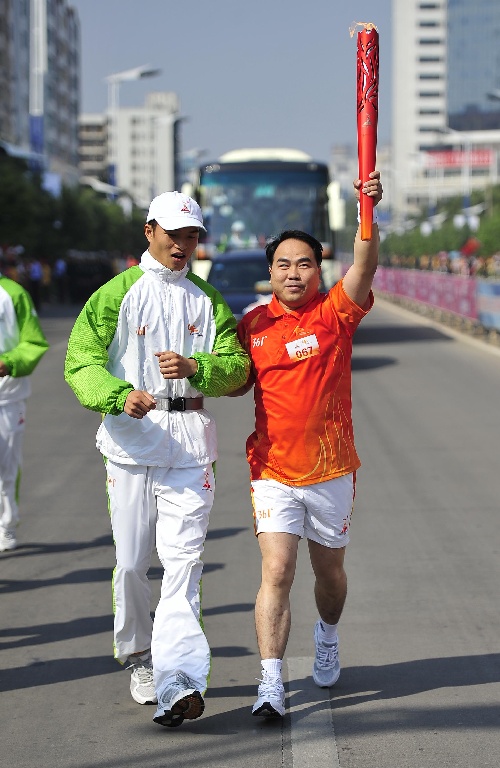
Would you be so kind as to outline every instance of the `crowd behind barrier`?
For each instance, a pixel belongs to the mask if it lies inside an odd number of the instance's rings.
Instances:
[[[102,285],[114,276],[128,267],[138,263],[137,258],[127,255],[97,251],[93,252],[85,251],[69,250],[64,258],[55,259],[31,257],[18,247],[0,247],[1,271],[8,277],[23,285],[29,293],[38,312],[42,311],[45,304],[74,304],[81,305]]]
[[[466,254],[456,251],[447,252],[443,251],[434,254],[425,254],[418,256],[385,255],[380,257],[379,262],[381,266],[402,269],[412,269],[464,276],[469,277],[496,278],[500,279],[500,251],[488,257],[484,257],[473,254]]]

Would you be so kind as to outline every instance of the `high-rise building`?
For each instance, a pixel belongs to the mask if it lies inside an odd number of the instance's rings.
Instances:
[[[393,0],[393,170],[394,210],[396,217],[403,218],[422,205],[432,208],[440,197],[463,194],[465,202],[473,190],[482,188],[498,180],[498,156],[500,149],[500,108],[488,97],[500,86],[500,1],[489,0]]]
[[[178,170],[177,165],[179,154],[178,142],[179,112],[179,102],[176,92],[153,92],[146,95],[144,107],[121,107],[111,110],[108,114],[109,125],[108,140],[108,164],[113,167],[113,183],[133,198],[137,205],[147,208],[152,198],[158,194],[175,189],[178,181]]]
[[[2,0],[0,7],[0,140],[8,145],[29,151],[29,94],[30,72],[30,0]]]
[[[56,177],[68,184],[78,179],[78,120],[80,97],[80,30],[77,12],[64,0],[2,0],[0,7],[0,140],[8,153],[26,157],[37,164],[47,177]]]
[[[447,104],[448,124],[452,129],[467,131],[500,129],[500,102],[492,101],[490,95],[500,88],[500,0],[448,0],[448,30],[447,43],[449,64],[447,74]]]
[[[107,144],[108,122],[107,118],[105,114],[81,114],[79,118],[79,169],[82,176],[91,177],[103,182],[107,182],[108,178],[108,155]]]

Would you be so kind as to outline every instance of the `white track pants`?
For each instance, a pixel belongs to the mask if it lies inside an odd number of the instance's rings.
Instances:
[[[152,648],[155,689],[160,692],[166,681],[180,669],[193,680],[200,691],[206,690],[210,664],[210,649],[200,623],[200,583],[203,565],[201,560],[214,494],[214,478],[212,467],[170,468],[121,465],[108,460],[106,464],[111,521],[116,550],[116,566],[113,579],[115,658],[124,663],[130,654]],[[147,574],[155,541],[158,554],[164,569],[160,598],[153,623],[150,614],[151,592]]]
[[[11,404],[0,406],[0,528],[13,530],[19,521],[19,516],[16,495],[18,477],[20,473],[22,464],[22,446],[25,427],[26,401],[22,400]]]

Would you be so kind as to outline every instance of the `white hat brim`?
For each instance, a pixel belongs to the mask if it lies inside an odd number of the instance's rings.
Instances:
[[[155,218],[157,222],[163,229],[168,231],[180,229],[186,227],[195,227],[206,232],[206,230],[202,223],[197,218],[189,216],[183,215],[178,217],[166,218]]]

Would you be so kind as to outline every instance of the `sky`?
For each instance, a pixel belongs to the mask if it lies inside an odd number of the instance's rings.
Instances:
[[[108,104],[106,76],[145,64],[162,71],[157,77],[120,84],[119,99],[120,106],[142,106],[148,91],[175,91],[179,97],[182,117],[181,148],[184,152],[198,150],[207,161],[229,150],[246,147],[288,147],[303,150],[317,160],[328,162],[333,145],[356,144],[356,36],[350,38],[349,29],[353,22],[372,22],[378,27],[380,63],[378,145],[390,142],[391,102],[391,0],[211,0],[67,0],[77,10],[80,20],[82,53],[81,112],[104,112]]]

